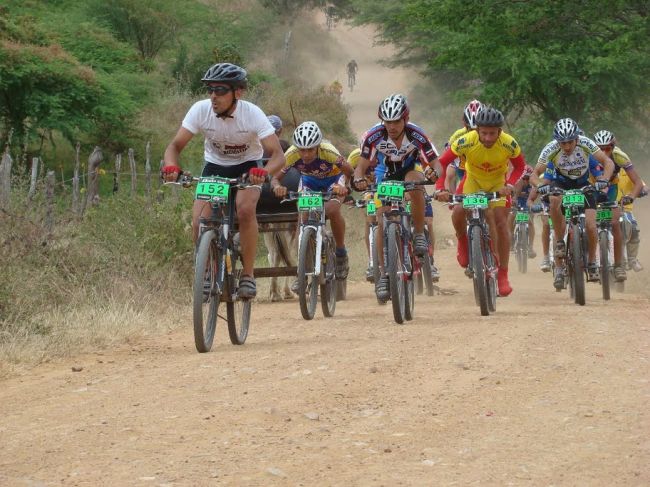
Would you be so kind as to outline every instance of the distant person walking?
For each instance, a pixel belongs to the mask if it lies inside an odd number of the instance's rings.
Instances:
[[[347,64],[348,84],[350,91],[352,91],[354,86],[356,83],[356,75],[358,71],[358,65],[354,59],[353,59]]]

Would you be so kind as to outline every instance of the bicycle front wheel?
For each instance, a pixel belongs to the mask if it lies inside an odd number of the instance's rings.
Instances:
[[[301,313],[305,320],[309,320],[313,319],[317,305],[318,291],[318,280],[314,274],[315,270],[316,248],[316,231],[310,227],[304,227],[300,244],[297,274],[298,284],[298,294]]]
[[[611,295],[610,290],[610,273],[609,250],[609,243],[607,231],[600,231],[599,236],[600,269],[600,275],[602,291],[602,296],[604,300],[610,300]]]
[[[226,303],[228,328],[231,343],[235,345],[241,345],[245,343],[249,329],[252,304],[252,299],[243,299],[238,297],[238,285],[242,272],[242,268],[239,254],[234,251],[227,256],[231,264],[227,268],[228,272],[227,280],[228,284],[227,293],[229,299]]]
[[[481,316],[489,316],[488,296],[486,268],[484,259],[483,244],[483,237],[480,226],[476,225],[471,228],[470,236],[471,246],[471,258],[470,263],[473,273],[474,293],[480,308]]]
[[[335,245],[331,238],[327,237],[324,240],[323,250],[322,250],[324,257],[322,265],[320,283],[321,305],[323,313],[325,317],[333,317],[335,311],[337,299],[337,291],[339,283],[344,281],[337,281],[335,274],[336,260],[335,251]]]
[[[406,302],[404,281],[402,279],[403,267],[402,244],[398,224],[394,223],[390,223],[388,229],[388,237],[387,241],[388,249],[388,262],[386,267],[389,280],[389,284],[394,320],[399,324],[404,323]]]
[[[200,238],[195,259],[195,271],[193,287],[193,321],[195,345],[198,352],[203,353],[210,351],[213,342],[218,316],[218,310],[221,298],[221,283],[217,280],[224,263],[223,254],[219,248],[215,239],[215,230],[210,230],[203,233]]]
[[[516,229],[516,233],[515,248],[518,267],[519,272],[524,274],[527,272],[528,252],[528,229],[526,223],[519,223]]]
[[[571,276],[573,285],[574,297],[575,303],[582,306],[585,305],[585,272],[584,265],[585,257],[583,251],[583,246],[582,239],[586,238],[578,224],[572,223],[570,247],[571,255],[569,261],[571,269]]]

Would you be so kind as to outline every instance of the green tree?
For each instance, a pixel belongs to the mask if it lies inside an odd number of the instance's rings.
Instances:
[[[177,17],[173,7],[173,3],[165,0],[101,0],[91,4],[93,11],[109,25],[120,38],[134,45],[144,61],[149,62],[156,58],[159,52],[175,38],[178,27]]]
[[[356,0],[355,5],[359,11],[358,22],[378,24],[384,41],[393,43],[401,49],[397,58],[400,62],[423,66],[431,73],[442,73],[455,79],[460,93],[476,95],[510,113],[536,113],[551,121],[568,115],[582,121],[610,121],[642,117],[647,122],[647,110],[650,100],[650,53],[647,42],[650,37],[649,4],[645,2],[616,0],[564,0],[550,2],[546,0],[509,1],[453,0],[405,0],[401,2]]]

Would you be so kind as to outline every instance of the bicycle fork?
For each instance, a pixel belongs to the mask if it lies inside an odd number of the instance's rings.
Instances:
[[[322,245],[323,239],[322,230],[322,226],[310,225],[303,225],[299,234],[298,248],[300,248],[305,228],[311,228],[315,230],[316,234],[316,241],[314,270],[313,275],[316,276],[320,276],[321,271],[322,255]]]

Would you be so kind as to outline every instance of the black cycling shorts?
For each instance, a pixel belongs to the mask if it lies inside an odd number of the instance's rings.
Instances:
[[[236,178],[248,173],[251,168],[258,167],[258,161],[248,161],[243,163],[231,166],[225,166],[213,163],[206,162],[201,175],[202,177],[215,176],[226,178]]]
[[[552,187],[560,188],[564,190],[580,189],[586,185],[586,183],[582,181],[565,180],[563,181],[556,181],[552,183]],[[595,210],[597,206],[596,201],[596,194],[592,191],[584,194],[585,198],[585,209],[593,209]]]

